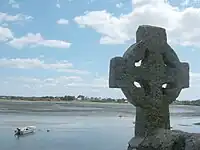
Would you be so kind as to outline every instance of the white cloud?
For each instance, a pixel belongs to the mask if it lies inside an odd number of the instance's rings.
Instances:
[[[121,3],[116,4],[117,9],[118,8],[121,8],[123,5],[123,3],[119,2]]]
[[[82,80],[82,78],[78,76],[63,76],[53,77],[43,78],[31,77],[27,77],[21,76],[17,77],[11,76],[13,77],[8,77],[4,78],[2,83],[4,83],[4,88],[0,87],[0,94],[5,95],[20,95],[31,96],[54,95],[64,95],[66,94],[71,95],[71,93],[68,93],[68,88],[65,86],[69,83],[74,82],[81,82]],[[1,81],[2,81],[2,77],[0,80]],[[24,90],[26,91],[24,94]],[[10,89],[10,91],[7,90]]]
[[[200,73],[196,73],[190,72],[190,87],[194,87],[192,88],[196,87],[199,87],[200,89]]]
[[[69,21],[65,19],[62,18],[58,20],[57,23],[57,24],[61,24],[64,25],[65,23],[65,25],[69,23]]]
[[[190,1],[191,0],[184,0],[181,2],[181,6],[187,7]]]
[[[88,0],[88,4],[90,4],[96,1],[97,0]],[[71,0],[71,1],[72,1],[73,0]]]
[[[180,5],[184,7],[193,6],[199,5],[200,3],[200,1],[198,0],[182,0],[181,4]]]
[[[0,41],[7,42],[7,43],[15,48],[19,48],[20,49],[28,46],[32,47],[43,46],[55,48],[69,48],[71,45],[72,44],[68,42],[63,40],[50,40],[44,39],[40,33],[35,33],[37,34],[31,33],[29,33],[26,35],[18,38],[13,35],[12,31],[8,28],[3,27],[3,25],[7,25],[7,22],[14,22],[28,20],[32,20],[33,18],[33,17],[20,14],[14,15],[14,16],[3,13],[0,12],[0,23],[2,23],[2,25],[0,27]],[[58,23],[67,23],[65,22],[67,21],[63,22],[65,20],[62,20]]]
[[[1,41],[5,42],[13,38],[13,34],[11,30],[9,28],[5,28],[0,26],[0,43]]]
[[[57,0],[56,7],[59,8],[61,7],[60,4],[59,0]]]
[[[199,78],[200,80],[200,73],[196,73],[190,72],[190,77],[195,78]]]
[[[97,85],[99,87],[108,88],[109,86],[108,78],[106,77],[99,77],[94,79],[92,84]]]
[[[44,55],[41,55],[38,57],[43,58],[44,58]]]
[[[117,38],[113,37],[105,36],[100,39],[100,44],[125,44],[125,42],[123,38],[122,39],[115,37]]]
[[[183,45],[200,47],[200,8],[196,8],[190,7],[191,8],[186,8],[182,10],[177,7],[171,5],[165,0],[133,0],[132,2],[133,8],[132,12],[127,14],[123,14],[118,17],[104,10],[100,11],[95,11],[87,12],[82,16],[78,16],[74,18],[75,22],[79,24],[83,27],[88,27],[92,28],[102,35],[100,40],[102,44],[110,44],[123,43],[130,40],[135,39],[136,31],[139,25],[146,24],[152,25],[159,26],[166,28],[168,36],[170,41],[174,43]]]
[[[69,68],[73,66],[72,64],[66,61],[53,63],[44,63],[46,62],[39,60],[41,59],[36,58],[30,59],[32,58],[17,58],[13,59],[1,58],[0,61],[0,67],[16,68],[27,69],[39,68],[48,69],[62,69]]]
[[[56,6],[58,8],[60,8],[60,4],[57,3]]]
[[[190,72],[190,87],[182,90],[178,98],[180,100],[195,100],[200,98],[199,96],[200,86],[200,73],[198,73]]]
[[[81,94],[88,96],[97,97],[113,97],[117,98],[119,97],[123,97],[122,93],[117,89],[109,89],[103,85],[106,82],[101,78],[95,78],[85,79],[79,76],[67,76],[49,77],[45,78],[27,77],[19,76],[21,77],[12,77],[0,78],[0,82],[4,85],[0,87],[0,95],[17,95],[34,96],[51,95],[55,96],[66,95],[73,95],[77,96]]]
[[[104,88],[108,89],[108,79],[104,77],[98,77],[94,78],[91,80],[86,81],[88,82],[75,83],[71,82],[73,83],[68,84],[68,86],[75,87],[90,88]]]
[[[74,95],[76,96],[80,94],[93,97],[103,97],[120,98],[124,98],[124,96],[120,89],[116,89],[108,88],[108,77],[101,76],[97,77],[90,77],[86,76],[82,77],[78,76],[66,76],[48,77],[44,78],[40,77],[27,77],[22,76],[18,77],[8,77],[0,78],[0,82],[2,83],[2,86],[0,86],[0,95],[19,95],[32,96],[51,95],[55,96],[64,95]],[[200,73],[190,73],[191,78],[190,87],[191,88],[183,89],[178,99],[185,100],[197,99],[199,98],[199,94],[200,86],[196,86],[200,83]]]
[[[9,41],[9,43],[8,44],[16,48],[20,48],[19,49],[23,48],[27,46],[35,47],[38,46],[42,46],[58,48],[69,48],[71,45],[71,43],[65,41],[57,40],[47,40],[42,37],[40,33],[32,34],[34,33],[28,33],[27,35],[19,38],[14,38],[13,40]]]
[[[90,72],[84,70],[72,69],[59,69],[56,71],[61,72],[66,72],[71,73],[84,74],[89,74]]]
[[[73,64],[67,61],[58,61],[54,63],[46,63],[46,62],[41,60],[37,58],[16,58],[12,59],[4,58],[0,58],[0,68],[10,68],[27,69],[39,69],[54,70],[60,72],[64,72],[80,74],[89,74],[89,72],[84,70],[79,70],[74,68]]]
[[[80,82],[84,80],[79,76],[62,76],[54,77],[46,78],[42,78],[26,77],[21,76],[19,77],[9,77],[6,79],[19,82],[23,82],[23,84],[39,84],[43,85],[48,84],[46,85],[53,84],[66,84],[66,82]]]
[[[124,19],[120,20],[115,17],[111,16],[113,15],[107,12],[108,11],[102,10],[104,11],[100,11],[86,12],[84,16],[75,17],[75,21],[85,27],[90,27],[92,28],[103,35],[103,36],[100,41],[102,42],[100,43],[109,43],[110,40],[110,42],[115,44],[119,42],[119,43],[123,43],[125,40],[129,39],[129,35],[125,32],[122,31],[126,31],[126,26],[124,23],[129,21],[128,19],[124,17]],[[120,28],[124,28],[125,29],[120,29]]]
[[[0,12],[0,23],[5,22],[13,22],[20,21],[29,20],[33,20],[33,17],[31,16],[23,15],[23,14],[9,15],[10,14]]]
[[[85,82],[77,83],[70,83],[66,86],[75,87],[83,88],[90,89],[91,89],[91,93],[87,92],[88,95],[98,97],[104,97],[121,98],[125,98],[125,97],[121,91],[121,89],[109,88],[108,77],[106,77],[98,76],[89,81]],[[190,87],[186,89],[183,89],[181,93],[178,98],[178,99],[185,100],[185,99],[189,100],[194,99],[198,99],[199,97],[200,83],[200,73],[196,73],[190,72]],[[94,94],[98,94],[98,96],[96,95]]]
[[[1,24],[2,27],[7,27],[9,25],[6,23]]]
[[[12,7],[13,8],[19,8],[20,7],[18,3],[14,0],[9,0],[9,2],[8,2]]]
[[[16,22],[23,21],[32,20],[33,18],[32,16],[22,15],[24,14],[9,15],[10,14],[0,12],[0,42],[6,42],[13,39],[14,38],[14,34],[13,33],[8,27],[8,23],[11,22]],[[10,3],[10,4],[15,2],[11,0]]]

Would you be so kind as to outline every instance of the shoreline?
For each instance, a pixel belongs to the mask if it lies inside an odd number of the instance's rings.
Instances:
[[[7,114],[5,113],[12,114],[26,114],[47,115],[53,115],[78,116],[119,116],[117,117],[124,116],[129,116],[134,117],[136,112],[136,108],[132,105],[129,103],[106,103],[78,101],[72,101],[68,102],[64,101],[31,101],[11,100],[0,100],[0,114]],[[200,106],[178,105],[170,105],[170,115],[173,116],[200,116]]]
[[[52,101],[46,100],[29,100],[13,99],[0,99],[0,103],[3,102],[20,102],[35,103],[51,103],[66,104],[103,104],[107,105],[105,104],[120,105],[129,105],[134,107],[136,106],[134,106],[128,102],[124,103],[114,102],[94,101],[78,100],[69,101],[59,100],[50,100]],[[174,103],[176,104],[171,103],[173,104],[170,104],[170,106],[193,106],[200,107],[200,106],[196,105],[192,105],[178,104]]]
[[[69,102],[63,101],[31,101],[11,100],[1,100],[0,103],[0,114],[10,113],[15,114],[13,113],[20,114],[27,114],[25,113],[32,114],[39,114],[37,115],[43,114],[48,115],[49,112],[52,115],[56,115],[77,116],[89,116],[93,115],[98,116],[104,116],[108,115],[115,116],[120,114],[129,115],[130,113],[131,117],[134,112],[134,109],[132,105],[128,104],[105,103],[91,102],[87,102],[73,101]]]
[[[13,99],[0,99],[0,103],[1,101],[8,102],[39,102],[43,103],[41,102],[50,103],[89,103],[94,104],[92,103],[97,104],[95,103],[100,104],[117,104],[128,105],[126,104],[132,105],[128,103],[130,102],[125,103],[113,102],[107,102],[101,101],[103,102],[99,101],[94,101],[78,100],[69,101],[59,100],[49,100],[51,101],[47,100],[29,100]]]

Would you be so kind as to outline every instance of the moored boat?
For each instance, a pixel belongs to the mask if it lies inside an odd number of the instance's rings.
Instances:
[[[33,133],[36,131],[36,127],[34,126],[28,126],[21,128],[17,128],[15,131],[15,135],[20,136],[20,135],[24,135],[28,134]]]

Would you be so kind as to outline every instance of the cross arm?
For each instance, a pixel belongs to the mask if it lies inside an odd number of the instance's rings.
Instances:
[[[109,80],[109,87],[112,88],[116,88],[129,87],[130,82],[132,82],[140,80],[142,78],[146,79],[147,77],[145,71],[146,70],[141,67],[136,67],[131,64],[128,62],[122,57],[115,57],[111,59],[110,63]]]
[[[126,78],[126,74],[125,61],[122,57],[115,57],[111,59],[110,62],[109,80],[109,88],[116,88],[127,87],[127,83],[124,82],[127,80],[123,80]]]
[[[175,68],[170,68],[166,67],[166,72],[165,81],[168,83],[172,83],[178,87],[183,88],[188,88],[189,86],[189,64],[184,62],[185,63],[180,63],[180,65],[179,65]]]

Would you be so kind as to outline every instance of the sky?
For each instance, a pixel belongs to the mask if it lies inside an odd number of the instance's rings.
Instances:
[[[109,67],[110,59],[116,56],[122,56],[123,54],[130,45],[135,43],[135,37],[136,31],[139,25],[153,25],[162,27],[166,29],[167,33],[168,42],[177,54],[180,60],[184,62],[188,62],[190,66],[190,88],[183,89],[178,99],[183,100],[191,100],[200,98],[200,68],[198,63],[200,55],[200,0],[116,0],[21,0],[0,0],[0,84],[0,95],[37,96],[42,96],[49,95],[54,96],[73,95],[77,96],[80,94],[92,97],[100,97],[125,98],[120,89],[112,89],[108,87]]]

